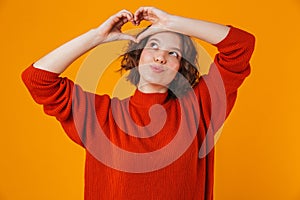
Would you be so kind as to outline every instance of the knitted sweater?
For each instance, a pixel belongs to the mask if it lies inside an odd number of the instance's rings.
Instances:
[[[208,74],[202,76],[198,84],[184,96],[176,99],[170,99],[166,101],[167,93],[156,93],[146,94],[136,89],[134,95],[123,100],[111,98],[107,95],[98,95],[87,92],[67,78],[62,78],[58,74],[35,68],[31,65],[22,73],[23,80],[34,100],[38,103],[43,105],[45,113],[56,117],[70,138],[86,150],[85,173],[85,200],[138,200],[142,199],[151,200],[213,200],[214,164],[214,134],[221,127],[232,108],[236,99],[238,88],[250,72],[249,61],[254,48],[254,36],[235,27],[231,27],[229,32],[225,39],[215,45],[219,52],[215,57]]]

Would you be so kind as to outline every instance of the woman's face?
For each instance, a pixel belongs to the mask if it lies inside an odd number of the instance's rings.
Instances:
[[[176,75],[180,67],[180,63],[182,55],[182,44],[180,36],[178,34],[170,32],[162,32],[150,36],[141,54],[138,69],[140,76],[140,80],[138,84],[138,87],[141,91],[150,93],[151,92],[167,92],[168,86],[172,81]]]

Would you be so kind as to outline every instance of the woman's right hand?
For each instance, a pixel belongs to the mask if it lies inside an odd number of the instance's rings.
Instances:
[[[119,40],[129,40],[136,41],[135,37],[131,35],[125,34],[121,31],[122,26],[128,22],[130,22],[135,25],[134,18],[132,13],[126,10],[122,10],[117,13],[113,15],[105,21],[105,22],[95,29],[99,37],[99,41],[98,39],[99,44],[101,43],[114,41]]]

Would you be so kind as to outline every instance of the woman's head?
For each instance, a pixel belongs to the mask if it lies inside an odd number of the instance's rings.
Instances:
[[[127,78],[132,84],[136,85],[139,89],[154,88],[161,91],[168,90],[169,94],[169,97],[174,98],[179,95],[183,95],[190,87],[195,85],[198,81],[199,77],[199,73],[197,69],[197,52],[194,43],[188,36],[177,33],[165,31],[166,32],[160,32],[149,36],[143,39],[138,43],[130,42],[127,51],[123,56],[121,63],[121,70],[131,70]]]

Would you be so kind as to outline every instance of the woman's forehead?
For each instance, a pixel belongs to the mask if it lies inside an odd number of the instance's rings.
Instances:
[[[175,48],[179,48],[181,49],[182,44],[181,38],[179,34],[173,32],[165,31],[166,32],[162,32],[154,34],[149,37],[148,41],[152,41],[153,40],[157,41],[162,44],[166,46],[175,47]]]

